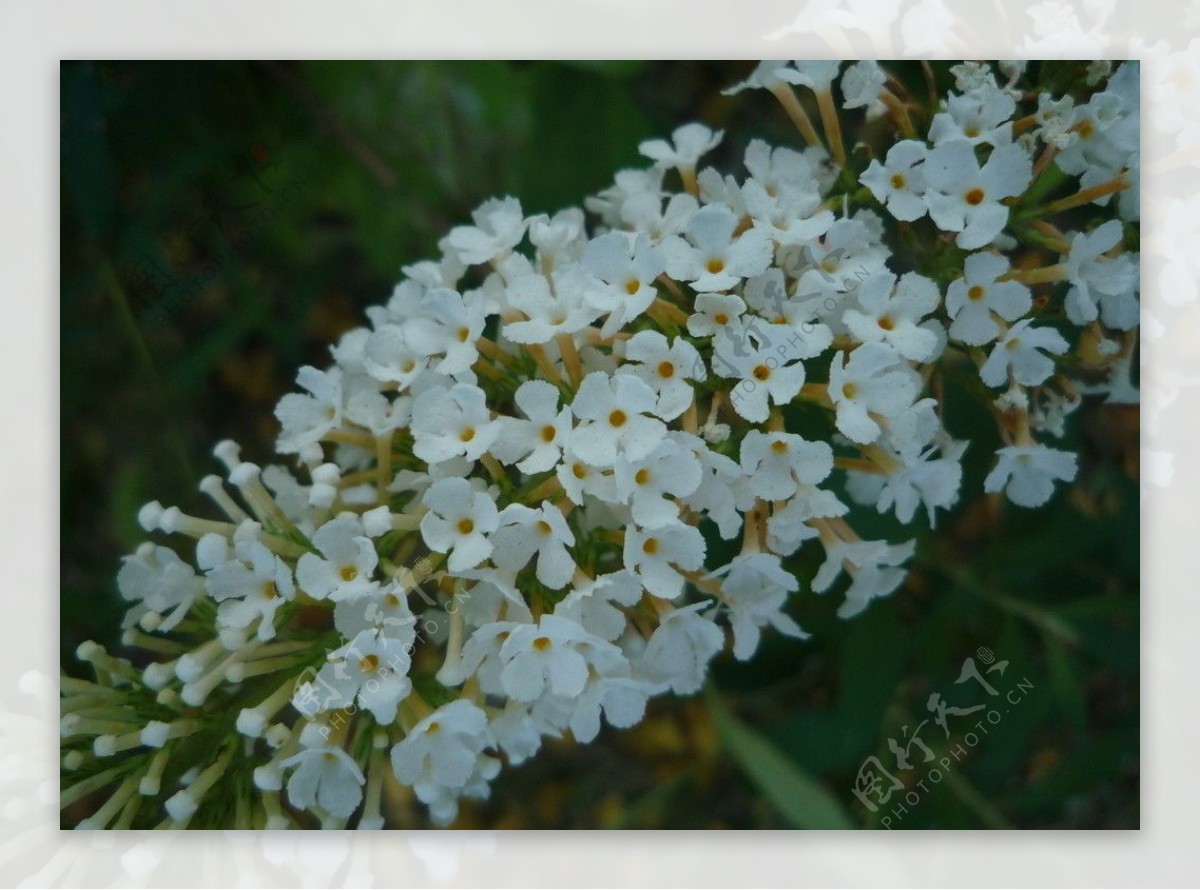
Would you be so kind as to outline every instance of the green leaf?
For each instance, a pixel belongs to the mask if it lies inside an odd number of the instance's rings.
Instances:
[[[732,714],[722,703],[718,694],[710,687],[708,699],[716,730],[723,745],[752,782],[766,795],[788,821],[797,828],[814,829],[851,829],[855,827],[841,805],[814,779],[785,757],[760,734]]]

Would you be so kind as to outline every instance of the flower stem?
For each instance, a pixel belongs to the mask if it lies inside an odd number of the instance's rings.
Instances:
[[[804,139],[810,146],[823,147],[822,142],[811,120],[801,104],[792,87],[785,83],[779,83],[771,87],[771,91],[776,97],[801,134]]]
[[[1031,215],[1041,216],[1056,213],[1079,206],[1085,205],[1107,195],[1118,192],[1130,187],[1131,181],[1125,172],[1112,179],[1094,186],[1081,190],[1074,195],[1052,202],[1034,210]]]
[[[907,106],[889,90],[884,90],[880,95],[880,99],[886,106],[890,116],[900,132],[906,138],[916,138],[916,130],[909,114]]]
[[[846,157],[839,120],[837,108],[830,89],[826,88],[816,93],[818,105],[823,127],[830,144],[831,152],[835,161],[840,168],[846,168]]]
[[[556,342],[559,347],[565,369],[571,382],[573,389],[578,390],[583,380],[583,371],[582,362],[572,335],[565,333],[556,336]]]
[[[1029,269],[1020,269],[1014,270],[1002,276],[999,280],[1012,280],[1027,284],[1034,284],[1054,282],[1065,280],[1068,276],[1067,264],[1060,263],[1051,266]]]

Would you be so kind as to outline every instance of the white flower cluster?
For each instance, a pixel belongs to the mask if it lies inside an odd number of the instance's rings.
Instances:
[[[928,114],[925,140],[880,65],[766,62],[734,90],[765,87],[777,95],[808,143],[802,151],[750,141],[738,177],[699,163],[724,137],[697,123],[640,146],[651,167],[625,171],[583,207],[529,217],[514,198],[488,201],[441,242],[441,257],[409,266],[390,299],[335,345],[330,368],[306,367],[276,410],[287,467],[245,463],[231,442],[216,448],[239,502],[217,476],[200,486],[226,516],[219,522],[148,504],[140,518],[145,529],[195,538],[194,566],[166,547],[146,544],[126,560],[117,581],[131,603],[125,641],[165,656],[141,670],[90,643],[79,653],[96,667],[100,682],[64,681],[63,736],[92,740],[64,755],[67,770],[105,770],[106,757],[147,747],[139,766],[112,773],[120,785],[90,824],[121,824],[137,798],[166,790],[167,825],[186,825],[230,774],[241,776],[230,812],[246,825],[287,826],[305,809],[329,826],[382,827],[385,773],[409,788],[441,824],[454,819],[460,797],[485,797],[502,764],[530,759],[547,736],[592,741],[602,726],[634,726],[653,695],[695,693],[729,638],[737,659],[753,657],[765,628],[804,639],[787,606],[802,585],[786,561],[811,540],[825,558],[807,587],[822,594],[849,576],[839,614],[848,618],[900,587],[915,541],[862,540],[847,521],[850,499],[909,523],[922,507],[930,520],[959,499],[965,441],[952,437],[940,388],[945,368],[971,369],[1003,440],[983,488],[1035,507],[1077,474],[1075,454],[1036,442],[1034,432],[1062,435],[1062,420],[1081,400],[1063,363],[1077,338],[1097,389],[1118,390],[1129,368],[1138,317],[1136,254],[1125,249],[1136,213],[1137,67],[1126,62],[1083,103],[1039,91],[1035,103],[980,64],[955,68],[959,88]],[[844,152],[839,117],[851,108],[902,136],[868,164]],[[929,242],[916,268],[898,268],[896,229]],[[811,440],[791,431],[797,408],[824,421],[825,434]],[[814,93],[826,139],[818,136],[795,87]],[[1048,203],[1041,191],[1078,175],[1079,193]],[[1063,232],[1049,218],[1058,215],[1102,224]],[[1058,313],[1046,297],[1060,282],[1067,282]]]

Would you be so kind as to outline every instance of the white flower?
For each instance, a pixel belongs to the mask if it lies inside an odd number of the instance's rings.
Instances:
[[[725,377],[742,378],[729,392],[730,402],[740,416],[753,423],[764,422],[769,416],[769,403],[783,405],[794,399],[804,384],[806,374],[800,355],[809,350],[805,339],[788,325],[756,324],[739,321],[718,332],[714,340],[713,371]]]
[[[573,702],[573,708],[569,720],[569,727],[576,741],[582,743],[592,742],[599,733],[601,710],[609,724],[616,728],[627,728],[635,725],[643,718],[648,697],[666,688],[642,679],[621,675],[592,674],[583,692]]]
[[[1138,326],[1140,306],[1135,294],[1138,287],[1138,271],[1136,263],[1128,253],[1109,258],[1103,255],[1123,241],[1122,226],[1120,220],[1109,220],[1089,233],[1074,233],[1066,262],[1071,286],[1066,298],[1065,307],[1069,320],[1081,326],[1099,317],[1107,327],[1125,330]]]
[[[452,820],[456,811],[455,798],[476,783],[484,783],[496,774],[499,763],[482,752],[495,746],[495,739],[489,727],[486,712],[466,699],[458,699],[439,708],[416,724],[391,751],[392,767],[397,779],[413,788],[419,799],[430,805],[438,821],[444,824]]]
[[[996,338],[1001,333],[1001,327],[993,317],[993,313],[1012,323],[1032,308],[1032,297],[1028,287],[1016,281],[999,281],[1010,269],[1008,260],[1000,255],[985,251],[972,254],[964,262],[964,274],[949,285],[946,297],[946,309],[952,320],[948,333],[949,338],[971,345],[982,345]]]
[[[894,470],[885,475],[851,472],[846,485],[857,501],[874,504],[881,514],[893,509],[898,520],[906,524],[912,520],[917,508],[923,504],[926,508],[931,526],[935,525],[935,509],[952,507],[957,500],[962,477],[962,469],[959,458],[966,447],[967,442],[956,442],[949,446],[944,446],[942,455],[935,458],[933,448],[926,453],[907,458]]]
[[[761,88],[772,89],[782,84],[801,84],[802,76],[793,66],[792,61],[766,60],[759,63],[747,79],[736,84],[722,91],[725,96],[734,95],[747,89],[756,89]]]
[[[688,332],[694,337],[712,336],[740,317],[747,307],[744,302],[738,295],[715,293],[699,293],[694,302],[695,311],[687,320]]]
[[[682,498],[694,493],[701,481],[701,467],[693,453],[670,439],[665,439],[647,455],[634,462],[619,456],[614,466],[617,498],[630,505],[633,521],[643,528],[652,528],[676,522],[679,517],[679,506],[664,495]]]
[[[501,685],[508,696],[519,701],[530,702],[537,700],[546,692],[569,699],[578,696],[587,684],[590,664],[598,659],[623,659],[616,647],[588,633],[574,621],[556,614],[542,615],[538,625],[520,625],[513,628],[500,647],[499,656],[503,665],[500,675]]]
[[[476,385],[459,383],[448,388],[441,385],[434,385],[417,395],[412,408],[413,453],[422,460],[432,464],[462,456],[472,461],[478,459],[497,440],[501,430],[500,423],[492,419],[485,392]]]
[[[380,389],[380,381],[360,374],[348,380],[345,401],[345,418],[349,421],[369,429],[373,435],[383,436],[410,424],[412,399],[406,396],[391,398]]]
[[[1076,107],[1076,121],[1073,128],[1077,138],[1054,157],[1056,164],[1066,173],[1080,176],[1080,186],[1086,188],[1112,178],[1131,163],[1132,157],[1139,150],[1138,107],[1138,79],[1135,66],[1131,67],[1128,63],[1120,68],[1105,91],[1094,94],[1088,102]],[[1126,68],[1134,77],[1125,79],[1131,81],[1132,89],[1127,92],[1120,90],[1118,79]],[[1107,204],[1108,195],[1099,200]]]
[[[898,567],[912,556],[916,542],[910,541],[900,545],[890,545],[885,541],[845,541],[837,539],[825,542],[826,558],[812,581],[813,592],[825,593],[843,570],[853,566],[852,581],[846,592],[844,601],[837,611],[838,617],[850,618],[864,610],[871,600],[889,595],[904,581],[906,570]]]
[[[783,501],[797,493],[801,486],[814,486],[828,477],[833,467],[833,455],[831,447],[826,442],[810,442],[795,434],[780,432],[764,433],[757,430],[750,430],[742,441],[740,458],[742,470],[753,493],[764,500]]]
[[[996,81],[989,64],[985,62],[966,61],[950,66],[950,73],[954,76],[955,88],[962,93],[971,93],[986,88],[996,88]]]
[[[753,181],[760,185],[769,194],[778,194],[790,191],[815,192],[819,193],[824,190],[822,165],[820,161],[829,159],[822,148],[809,148],[805,154],[784,146],[773,147],[760,139],[752,139],[747,147],[744,156],[744,164]]]
[[[320,441],[328,432],[340,424],[342,415],[342,373],[340,368],[335,367],[323,372],[311,366],[305,366],[298,371],[297,382],[311,394],[289,393],[282,398],[275,408],[275,415],[281,424],[282,430],[276,444],[277,449],[284,454],[296,453],[306,445]]]
[[[1053,328],[1033,328],[1031,319],[1022,319],[1010,328],[996,345],[988,359],[980,369],[980,376],[983,382],[993,387],[1005,386],[1010,376],[1018,383],[1027,386],[1037,386],[1054,372],[1054,361],[1041,353],[1041,349],[1058,355],[1067,351],[1070,344]]]
[[[617,606],[633,607],[640,601],[643,591],[642,583],[636,574],[625,569],[610,574],[601,575],[582,584],[576,583],[570,593],[555,606],[554,614],[576,621],[589,633],[610,642],[618,639],[625,630],[627,623],[625,615]]]
[[[1032,179],[1032,164],[1024,149],[1015,143],[1004,144],[994,149],[981,169],[973,147],[967,142],[953,141],[932,149],[925,160],[924,167],[927,188],[925,196],[931,218],[944,231],[957,232],[956,244],[963,249],[976,249],[989,243],[999,235],[1008,221],[1009,208],[1002,203],[1003,199],[1020,195]]]
[[[392,582],[366,597],[339,602],[335,607],[334,622],[336,630],[350,640],[363,630],[377,630],[407,646],[416,640],[415,618],[408,605],[406,590],[399,582]]]
[[[735,237],[739,218],[727,207],[720,204],[710,204],[696,212],[687,225],[686,238],[673,236],[663,241],[667,273],[676,280],[690,282],[696,291],[722,291],[730,289],[741,280],[764,272],[770,263],[772,255],[771,239],[760,228],[752,228]]]
[[[540,344],[549,342],[559,334],[572,334],[588,326],[601,315],[600,310],[584,301],[586,289],[578,284],[581,269],[577,266],[570,266],[563,269],[556,269],[549,280],[541,274],[521,275],[508,285],[506,293],[509,305],[525,315],[526,320],[508,322],[502,329],[503,336],[516,343],[529,344]]]
[[[797,60],[793,62],[799,74],[796,83],[807,86],[815,92],[828,91],[837,76],[841,61],[825,60]]]
[[[700,206],[695,196],[685,193],[677,193],[669,197],[664,205],[662,197],[658,195],[645,194],[632,198],[623,206],[621,223],[625,227],[646,235],[652,244],[659,245],[663,239],[683,232]]]
[[[281,768],[296,768],[287,783],[287,796],[292,805],[300,809],[318,807],[334,817],[345,819],[352,815],[362,799],[361,787],[365,781],[361,768],[344,750],[335,746],[309,747],[282,762]]]
[[[658,296],[654,282],[664,269],[665,259],[659,247],[651,244],[649,237],[643,231],[635,237],[622,232],[611,232],[590,240],[584,248],[582,263],[584,267],[599,280],[599,284],[587,288],[584,295],[589,304],[608,315],[601,331],[602,336],[609,337],[646,311]]]
[[[893,464],[885,473],[849,472],[847,482],[847,490],[859,503],[873,503],[881,514],[894,508],[897,518],[907,524],[922,503],[926,506],[931,526],[935,523],[934,509],[951,507],[957,499],[962,473],[960,458],[969,443],[950,439],[941,426],[934,399],[923,399],[902,415],[893,419],[881,445]]]
[[[556,269],[577,260],[586,237],[585,215],[579,207],[568,207],[558,212],[551,218],[539,216],[530,220],[529,239],[536,249],[539,264],[544,270]]]
[[[118,587],[124,599],[141,603],[140,608],[165,616],[158,629],[165,632],[172,629],[185,617],[193,602],[204,593],[203,579],[171,549],[146,543],[133,554],[124,558],[117,576]]]
[[[773,267],[762,274],[748,280],[743,289],[744,301],[770,324],[763,327],[751,318],[745,318],[745,330],[760,333],[776,347],[776,352],[780,357],[808,359],[818,356],[828,348],[833,339],[832,329],[817,319],[829,308],[821,301],[788,296],[783,270]],[[736,324],[727,328],[725,332],[732,340],[744,328]]]
[[[420,350],[443,357],[431,366],[437,373],[458,376],[466,373],[479,358],[476,343],[482,335],[486,320],[485,312],[477,305],[468,304],[458,292],[448,288],[436,288],[428,291],[422,298],[418,315],[403,322],[406,342],[419,344]]]
[[[676,599],[682,592],[686,580],[679,571],[694,571],[702,567],[706,549],[703,538],[699,531],[690,525],[674,524],[656,528],[643,530],[635,527],[625,529],[624,554],[624,567],[638,572],[647,590],[655,596],[665,599]]]
[[[832,211],[821,209],[821,199],[814,180],[805,189],[792,185],[774,191],[754,179],[749,179],[741,190],[740,196],[745,206],[745,212],[754,221],[754,229],[763,233],[780,245],[793,245],[806,243],[823,235],[834,222]]]
[[[694,492],[681,500],[692,510],[704,516],[715,523],[722,538],[729,539],[736,537],[742,527],[742,520],[738,510],[748,510],[753,503],[753,497],[749,490],[749,483],[736,462],[725,455],[712,451],[698,437],[684,433],[676,432],[671,435],[682,444],[686,445],[699,460],[701,467],[701,483]]]
[[[1074,453],[1056,450],[1037,444],[1025,446],[1014,445],[1001,448],[997,453],[997,464],[985,479],[984,490],[989,493],[1004,491],[1013,503],[1026,507],[1037,507],[1046,503],[1053,493],[1055,479],[1071,483],[1077,474],[1077,458]]]
[[[676,694],[688,695],[697,691],[703,685],[708,663],[724,647],[724,634],[709,617],[700,614],[701,610],[711,607],[711,602],[699,602],[680,608],[672,609],[660,617],[659,625],[652,635],[638,662],[638,667],[649,676],[667,683]]]
[[[836,353],[830,368],[829,396],[837,411],[836,423],[838,430],[855,442],[866,444],[878,439],[881,429],[873,414],[887,418],[896,416],[909,408],[921,385],[920,377],[889,347],[881,343],[866,343],[853,351],[847,361],[844,352]]]
[[[649,453],[664,437],[666,428],[660,419],[646,415],[652,414],[657,406],[658,397],[653,389],[637,377],[629,374],[608,375],[597,370],[585,377],[571,405],[572,412],[581,422],[572,438],[572,451],[593,467],[611,467],[620,453],[629,460],[639,459]]]
[[[505,692],[500,682],[500,675],[503,664],[499,656],[500,649],[514,628],[534,623],[531,616],[522,615],[520,620],[488,621],[478,626],[466,642],[458,659],[449,661],[437,675],[440,682],[452,686],[460,685],[472,676],[478,681],[480,690],[486,695],[505,696]],[[480,582],[471,592],[469,603],[475,598],[477,590],[483,585],[485,597],[488,589],[498,590],[502,593],[501,607],[506,608],[511,601],[499,585],[492,585],[487,582]]]
[[[620,170],[615,175],[613,185],[595,195],[584,199],[584,208],[599,215],[605,225],[611,228],[618,227],[624,223],[624,207],[631,199],[647,197],[661,204],[662,182],[665,172],[664,168],[654,167],[644,170]]]
[[[421,519],[420,528],[424,541],[432,550],[442,553],[450,552],[448,566],[452,573],[473,568],[490,556],[494,549],[489,537],[499,526],[499,512],[492,498],[486,492],[476,491],[467,479],[455,477],[436,480],[423,497],[421,502],[430,509]]]
[[[572,427],[571,409],[566,406],[558,408],[559,392],[552,384],[541,380],[530,380],[521,384],[514,395],[514,401],[527,419],[505,417],[500,420],[502,428],[490,451],[504,463],[515,464],[523,473],[536,474],[552,468],[557,464],[569,439]]]
[[[896,277],[888,272],[878,272],[865,280],[855,294],[859,310],[847,310],[843,317],[846,325],[852,335],[862,342],[883,342],[891,346],[899,355],[911,360],[928,361],[934,358],[939,346],[938,327],[936,322],[921,323],[924,317],[935,310],[940,302],[940,295],[934,282],[914,272],[905,273],[896,284]]]
[[[1011,118],[1015,110],[1015,102],[1007,93],[993,85],[979,88],[965,95],[951,95],[947,101],[947,110],[934,115],[929,132],[929,140],[937,147],[953,141],[962,141],[973,146],[984,144],[998,146],[1013,142]]]
[[[512,571],[522,569],[533,555],[537,554],[536,576],[541,583],[552,589],[561,589],[571,578],[577,566],[567,548],[575,546],[575,538],[561,511],[547,500],[539,508],[534,509],[516,503],[506,506],[498,518],[499,526],[492,536],[492,543],[495,548],[493,560],[498,567]]]
[[[256,619],[260,619],[257,631],[258,640],[271,640],[275,634],[274,619],[275,613],[281,604],[294,598],[293,574],[287,564],[257,540],[241,540],[235,546],[237,559],[224,562],[207,573],[206,588],[218,603],[218,624],[223,627],[246,628]]]
[[[410,660],[405,640],[387,636],[373,628],[360,631],[352,640],[329,654],[327,662],[318,673],[316,680],[328,694],[322,704],[322,710],[352,707],[355,702],[370,711],[380,725],[393,723],[399,702],[408,696],[412,688],[408,675]],[[296,701],[305,701],[316,687],[310,681],[296,691]]]
[[[428,366],[429,351],[419,350],[411,343],[402,326],[391,324],[380,327],[369,335],[364,345],[363,360],[365,369],[373,378],[382,382],[394,382],[399,384],[401,389],[407,388]]]
[[[1079,137],[1073,129],[1077,121],[1077,112],[1073,98],[1069,94],[1057,99],[1048,93],[1041,93],[1038,97],[1038,109],[1034,116],[1041,126],[1037,132],[1039,137],[1048,145],[1052,145],[1061,151],[1067,148]]]
[[[868,118],[876,117],[885,111],[886,107],[879,97],[884,92],[887,75],[879,64],[871,59],[852,63],[843,74],[840,84],[844,99],[843,107],[848,109],[862,107],[866,109]]]
[[[502,199],[490,199],[482,203],[472,214],[476,226],[462,226],[454,228],[446,238],[446,243],[462,262],[469,265],[489,262],[504,256],[521,241],[525,233],[527,224],[517,199],[509,197]]]
[[[805,640],[808,636],[782,609],[789,594],[795,592],[800,585],[795,576],[782,568],[779,557],[761,553],[748,553],[736,557],[732,562],[713,573],[710,577],[721,578],[721,592],[730,609],[730,619],[734,637],[733,653],[738,660],[746,661],[753,655],[759,644],[762,627],[769,625],[785,635]]]
[[[656,331],[647,330],[638,332],[626,342],[625,355],[627,362],[620,370],[625,373],[632,373],[649,385],[658,394],[658,402],[654,413],[667,422],[681,415],[694,401],[695,393],[688,379],[704,380],[706,374],[703,363],[695,347],[681,336],[671,344],[664,335]]]
[[[823,238],[811,245],[805,245],[800,250],[801,257],[782,259],[780,264],[794,276],[799,272],[798,293],[804,296],[812,295],[821,298],[830,290],[841,291],[853,290],[869,274],[884,267],[889,252],[882,242],[881,220],[871,212],[863,210],[851,218],[838,218]]]
[[[312,545],[322,554],[304,553],[297,562],[296,579],[301,589],[313,598],[337,601],[361,598],[375,593],[379,587],[372,577],[378,563],[378,556],[373,543],[366,535],[360,519],[353,515],[343,515],[324,524],[312,537]]]
[[[569,499],[578,506],[584,504],[584,494],[608,503],[617,502],[615,491],[615,479],[611,472],[599,469],[587,462],[569,447],[563,454],[563,460],[558,466],[556,475]]]
[[[723,131],[713,131],[699,123],[688,123],[673,131],[671,143],[661,139],[643,141],[638,147],[639,153],[653,160],[658,167],[672,167],[680,169],[694,169],[699,158],[717,146],[723,137]]]
[[[874,158],[859,179],[896,219],[908,222],[918,219],[928,211],[924,197],[926,187],[923,164],[928,152],[925,143],[915,140],[902,140],[889,148],[884,164]]]

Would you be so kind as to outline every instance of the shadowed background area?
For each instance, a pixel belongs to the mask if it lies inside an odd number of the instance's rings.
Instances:
[[[747,63],[521,63],[64,63],[61,70],[61,639],[64,671],[82,673],[73,649],[88,637],[116,647],[123,607],[114,582],[119,560],[143,539],[135,513],[149,499],[206,513],[197,481],[218,469],[210,447],[224,437],[240,441],[247,459],[269,463],[277,427],[271,411],[301,364],[327,365],[329,343],[364,320],[362,309],[386,299],[403,265],[436,253],[436,241],[486,197],[511,193],[532,213],[559,209],[606,185],[620,166],[641,166],[636,144],[695,118],[730,132],[710,161],[732,171],[751,137],[797,147],[796,134],[770,95],[757,91],[726,99],[718,91],[746,75]],[[656,699],[645,722],[631,732],[606,731],[590,747],[551,742],[532,763],[502,772],[487,803],[465,805],[458,826],[521,828],[881,827],[905,791],[872,812],[852,792],[865,759],[875,755],[919,800],[891,820],[891,828],[1065,827],[1129,828],[1138,826],[1138,411],[1088,402],[1071,421],[1065,447],[1080,451],[1080,479],[1043,509],[1031,512],[978,495],[998,439],[987,413],[951,384],[946,404],[954,435],[974,441],[964,460],[964,500],[932,530],[918,516],[918,552],[906,587],[847,623],[833,616],[840,596],[797,595],[793,615],[814,637],[803,643],[769,634],[750,665],[722,656],[704,696]],[[922,721],[921,737],[934,758],[911,746],[911,770],[896,772],[889,738],[902,747]],[[898,537],[896,522],[856,509],[851,522],[865,534]],[[937,727],[926,704],[935,693],[960,711],[987,706]],[[423,827],[422,810],[398,798],[391,813],[395,827]],[[967,658],[1006,669],[982,674],[998,695],[972,680],[957,684]],[[806,548],[792,563],[804,579],[815,571],[818,553]],[[899,77],[923,92],[917,66],[896,65]],[[931,784],[928,770],[947,758],[942,780]]]

